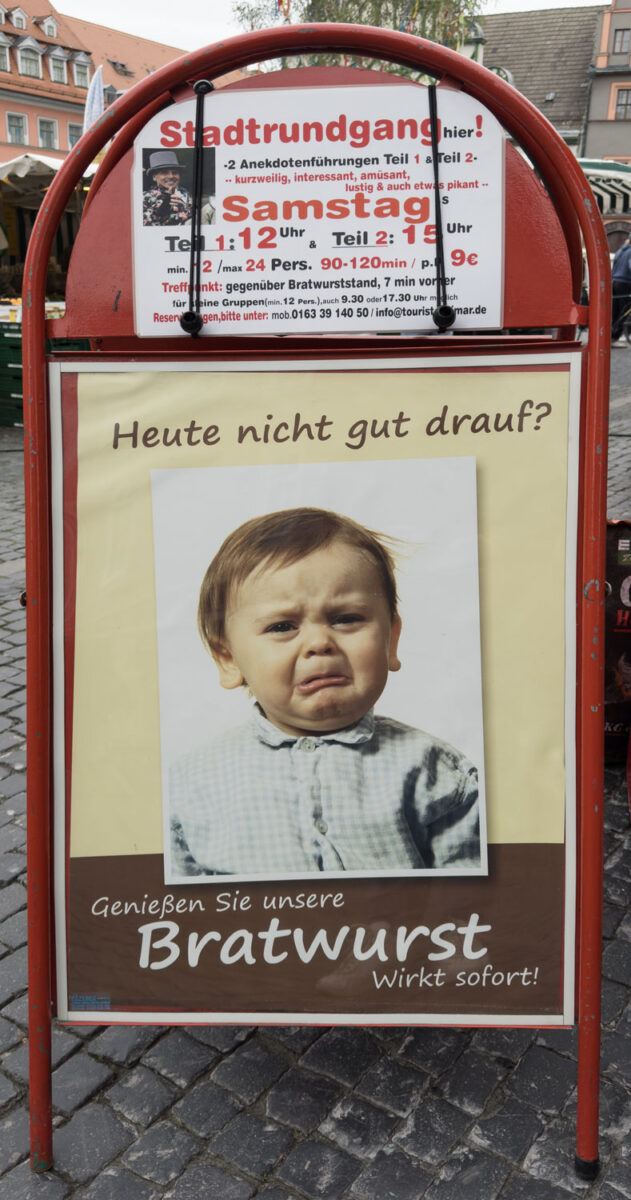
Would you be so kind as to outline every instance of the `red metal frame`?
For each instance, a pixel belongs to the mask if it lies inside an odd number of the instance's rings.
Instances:
[[[452,81],[484,104],[531,157],[553,200],[564,233],[574,275],[574,299],[578,303],[581,234],[587,258],[591,296],[582,439],[582,534],[578,596],[580,713],[578,722],[580,819],[579,878],[579,1034],[577,1166],[587,1178],[597,1172],[602,860],[602,700],[606,494],[606,421],[609,363],[610,283],[607,242],[591,190],[573,155],[541,113],[506,82],[464,56],[408,34],[360,26],[324,24],[308,26],[290,25],[236,37],[184,56],[158,71],[125,93],[80,140],[60,169],[34,224],[26,262],[23,313],[27,580],[28,795],[29,963],[31,1127],[31,1166],[44,1171],[52,1162],[50,1040],[51,985],[50,824],[51,798],[51,608],[49,450],[45,353],[45,279],[52,240],[70,195],[96,154],[127,123],[135,130],[169,98],[170,90],[201,78],[211,79],[254,62],[287,55],[336,51],[351,52],[386,60]],[[128,140],[111,150],[92,187],[98,189]],[[577,306],[571,317],[576,325],[583,313]],[[511,349],[512,339],[501,339],[501,350]],[[560,331],[560,338],[574,336],[575,328]]]

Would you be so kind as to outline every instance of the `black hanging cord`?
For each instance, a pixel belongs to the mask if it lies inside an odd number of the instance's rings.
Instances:
[[[193,87],[197,97],[196,110],[194,163],[194,175],[192,201],[190,265],[189,276],[189,309],[180,316],[180,322],[182,329],[193,337],[198,337],[203,327],[203,322],[200,310],[201,270],[201,220],[203,173],[203,155],[204,99],[207,94],[214,89],[214,84],[205,80],[198,80]]]
[[[435,193],[436,260],[436,307],[432,314],[433,321],[440,332],[444,332],[454,323],[456,316],[454,309],[446,303],[446,292],[442,219],[442,205],[439,189],[438,148],[438,128],[436,90],[436,85],[432,84],[428,86],[430,125]]]

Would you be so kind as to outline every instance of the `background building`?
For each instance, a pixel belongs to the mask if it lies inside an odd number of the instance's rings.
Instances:
[[[23,0],[19,7],[8,7],[0,2],[0,165],[23,153],[41,153],[61,161],[82,134],[84,106],[90,82],[97,65],[102,65],[106,97],[112,100],[116,94],[183,53],[179,48],[156,43],[63,15],[45,0]]]
[[[595,60],[596,47],[605,5],[573,9],[549,8],[532,11],[488,15],[481,19],[485,41],[482,65],[496,72],[513,85],[543,113],[576,154],[582,151],[581,143],[589,109],[591,70]]]
[[[613,252],[631,231],[631,0],[614,0],[611,5],[572,9],[554,8],[490,15],[481,19],[484,35],[483,63],[514,85],[545,115],[577,155],[590,182],[605,224],[610,247]]]
[[[595,62],[590,72],[590,104],[584,146],[584,157],[604,159],[623,164],[631,164],[631,0],[613,0],[610,8],[602,16]]]

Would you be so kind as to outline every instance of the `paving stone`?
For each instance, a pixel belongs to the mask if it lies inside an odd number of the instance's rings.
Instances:
[[[605,1033],[601,1043],[601,1070],[617,1078],[627,1085],[631,1087],[631,1037],[624,1033],[617,1031]]]
[[[615,1024],[624,1008],[629,992],[629,985],[620,984],[608,979],[603,979],[602,994],[602,1007],[601,1018],[603,1026]]]
[[[75,1193],[76,1200],[160,1200],[163,1192],[158,1190],[150,1183],[117,1166],[113,1166],[104,1170],[91,1184]]]
[[[187,1168],[174,1187],[165,1193],[165,1200],[226,1200],[250,1200],[255,1191],[255,1185],[236,1178],[208,1162],[198,1162]]]
[[[366,1033],[357,1027],[346,1028],[342,1027],[330,1029],[307,1050],[300,1060],[302,1065],[350,1085],[355,1084],[361,1077],[379,1058],[379,1051],[373,1039]]]
[[[279,1041],[288,1048],[301,1054],[322,1035],[323,1031],[321,1027],[305,1026],[286,1026],[284,1027],[262,1027],[265,1036],[275,1041]]]
[[[20,1042],[23,1036],[22,1032],[16,1025],[0,1016],[0,1054],[3,1053]]]
[[[26,868],[26,855],[18,851],[6,852],[0,855],[0,885],[16,878],[24,872]]]
[[[25,844],[26,838],[25,831],[15,825],[8,825],[0,829],[0,853],[7,853],[13,850],[23,848]]]
[[[3,1018],[11,1020],[25,1031],[28,1029],[28,1021],[29,1017],[28,1010],[28,997],[26,993],[23,993],[3,1007],[2,1012]]]
[[[521,1163],[530,1146],[544,1127],[544,1121],[530,1108],[511,1098],[506,1101],[499,1110],[492,1115],[481,1119],[470,1132],[469,1139],[474,1145],[498,1154],[514,1163]]]
[[[52,1075],[52,1086],[53,1106],[67,1116],[102,1089],[111,1077],[112,1073],[110,1069],[86,1055],[77,1054],[62,1064]]]
[[[464,1197],[468,1200],[496,1200],[511,1169],[509,1165],[497,1158],[478,1150],[459,1148],[442,1168],[438,1177],[430,1184],[425,1193],[426,1200],[460,1200]]]
[[[211,1046],[223,1053],[227,1053],[251,1035],[253,1027],[229,1026],[202,1026],[184,1027],[193,1037],[207,1045]]]
[[[267,1111],[271,1117],[300,1130],[304,1133],[310,1133],[318,1126],[342,1094],[342,1090],[340,1086],[324,1076],[314,1075],[298,1067],[289,1070],[270,1091],[267,1098]]]
[[[360,1170],[360,1164],[341,1150],[309,1139],[295,1146],[277,1172],[278,1178],[291,1186],[295,1186],[311,1200],[338,1200],[353,1183]]]
[[[69,1185],[51,1173],[36,1174],[31,1171],[29,1162],[25,1161],[15,1168],[0,1181],[0,1200],[62,1200],[69,1195],[70,1190]]]
[[[84,1041],[87,1041],[102,1030],[103,1026],[84,1024],[80,1023],[74,1024],[64,1023],[59,1023],[59,1027],[72,1034]]]
[[[216,1061],[216,1054],[179,1030],[172,1030],[143,1055],[143,1064],[156,1070],[182,1088],[186,1087],[211,1064]]]
[[[2,969],[0,973],[0,1004],[4,1004],[26,988],[28,976],[27,951],[26,947],[22,947],[2,959]]]
[[[174,1117],[199,1136],[206,1138],[224,1126],[240,1109],[240,1103],[226,1091],[209,1080],[203,1080],[190,1089],[183,1098],[174,1105],[172,1112]]]
[[[603,937],[609,939],[613,938],[620,924],[623,915],[620,909],[604,902],[603,907],[602,919]]]
[[[373,1161],[362,1172],[352,1186],[349,1195],[356,1200],[416,1200],[425,1195],[425,1191],[432,1177],[417,1162],[413,1162],[403,1153],[395,1150],[390,1152],[380,1152]]]
[[[599,1200],[626,1200],[623,1193],[616,1187],[608,1181],[605,1181],[602,1185],[598,1193]]]
[[[541,1030],[537,1038],[537,1044],[546,1046],[562,1055],[576,1059],[578,1051],[578,1027],[576,1024],[571,1030],[551,1028]]]
[[[568,1200],[568,1192],[563,1188],[558,1187],[545,1181],[536,1180],[528,1176],[520,1175],[509,1182],[501,1195],[501,1200]]]
[[[467,1049],[460,1057],[454,1066],[441,1077],[436,1086],[438,1091],[444,1098],[471,1115],[478,1115],[483,1112],[490,1097],[500,1081],[506,1074],[506,1068],[497,1061],[482,1055],[473,1050]]]
[[[401,1116],[407,1115],[416,1104],[421,1093],[427,1085],[428,1077],[423,1073],[389,1058],[382,1056],[361,1079],[356,1088],[357,1092]]]
[[[432,1097],[424,1097],[420,1107],[408,1117],[403,1127],[394,1136],[393,1140],[401,1146],[407,1153],[426,1162],[436,1164],[442,1161],[463,1133],[468,1121],[462,1112],[443,1100]]]
[[[212,1074],[213,1080],[234,1092],[247,1103],[251,1103],[287,1070],[287,1061],[265,1047],[255,1039],[240,1046],[227,1058],[222,1061]]]
[[[628,1163],[617,1162],[610,1165],[605,1178],[604,1184],[599,1193],[600,1200],[607,1200],[608,1195],[613,1200],[628,1200],[631,1196],[631,1176]]]
[[[0,1109],[2,1109],[17,1097],[19,1093],[14,1083],[0,1071]]]
[[[551,1120],[539,1138],[535,1140],[527,1154],[522,1165],[523,1171],[540,1180],[562,1187],[576,1195],[582,1195],[586,1189],[586,1182],[579,1179],[574,1170],[575,1146],[575,1125],[558,1119]],[[603,1159],[607,1158],[607,1142],[601,1138],[600,1149]]]
[[[398,1050],[398,1056],[408,1060],[433,1075],[449,1068],[458,1058],[470,1040],[470,1035],[466,1033],[447,1029],[419,1028],[411,1031],[405,1036]]]
[[[18,792],[24,792],[26,787],[26,781],[22,772],[15,775],[7,775],[0,785],[0,795],[6,800],[10,800],[12,796],[17,796]]]
[[[77,1183],[84,1183],[95,1176],[104,1166],[120,1154],[134,1140],[134,1131],[115,1117],[107,1107],[92,1102],[75,1114],[67,1124],[54,1133],[54,1160],[56,1169]]]
[[[20,1107],[12,1110],[0,1120],[0,1173],[4,1173],[8,1169],[14,1166],[29,1155],[30,1134],[29,1119],[29,1113],[27,1107]]]
[[[10,798],[2,803],[3,810],[15,820],[20,816],[24,814],[26,810],[26,797],[27,783],[25,775],[21,772],[15,777],[22,781],[22,787],[15,790]]]
[[[12,949],[16,949],[26,943],[28,927],[27,926],[27,916],[26,911],[21,911],[8,918],[0,926],[0,941]]]
[[[90,1051],[94,1056],[106,1058],[118,1064],[130,1065],[136,1062],[144,1051],[148,1049],[164,1031],[164,1027],[145,1025],[136,1027],[132,1026],[114,1025],[106,1028],[93,1039],[90,1046]]]
[[[342,1098],[320,1127],[320,1132],[344,1150],[361,1158],[372,1159],[384,1146],[392,1132],[399,1123],[399,1117],[373,1105],[355,1096]]]
[[[211,1153],[224,1159],[246,1173],[259,1177],[267,1175],[285,1152],[293,1141],[293,1134],[271,1121],[262,1119],[252,1114],[240,1113],[220,1132],[210,1142],[208,1148]]]
[[[79,1039],[64,1030],[54,1027],[51,1034],[51,1063],[53,1070],[69,1056],[81,1044]],[[4,1059],[3,1066],[12,1076],[22,1082],[26,1083],[29,1077],[28,1044],[27,1039],[22,1039],[21,1044]]]
[[[603,974],[609,978],[623,984],[628,985],[631,978],[631,942],[618,938],[606,947],[603,954]]]
[[[576,1064],[545,1047],[534,1046],[527,1052],[522,1061],[506,1081],[506,1088],[518,1098],[548,1113],[555,1113],[563,1106],[576,1082]]]
[[[16,735],[10,732],[0,733],[0,752],[17,747],[22,739]]]
[[[631,880],[631,850],[622,844],[607,859],[606,864],[607,872],[613,875],[627,880]]]
[[[631,1095],[625,1087],[617,1082],[602,1076],[600,1081],[599,1098],[599,1126],[601,1133],[615,1143],[628,1146],[631,1152]],[[563,1117],[572,1123],[576,1120],[577,1106],[577,1094],[576,1089],[563,1110]],[[631,1180],[631,1169],[629,1175]]]
[[[603,880],[603,892],[605,900],[615,906],[627,908],[631,902],[631,882],[605,873]]]
[[[166,1121],[160,1121],[136,1140],[122,1156],[122,1162],[137,1174],[156,1183],[167,1184],[177,1177],[199,1150],[198,1142],[187,1133]]]
[[[120,1079],[107,1093],[107,1100],[118,1113],[136,1124],[149,1125],[169,1107],[177,1094],[175,1087],[141,1064],[123,1074]]]
[[[265,1186],[260,1190],[256,1192],[256,1200],[297,1200],[295,1193],[289,1193],[284,1187],[274,1185]]]

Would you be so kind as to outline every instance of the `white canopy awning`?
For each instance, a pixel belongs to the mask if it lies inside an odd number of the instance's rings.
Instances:
[[[44,193],[51,183],[64,160],[45,155],[24,154],[0,164],[0,196],[4,202],[26,208],[37,209],[41,203]],[[96,164],[90,164],[84,173],[84,178],[90,178],[96,172]]]

